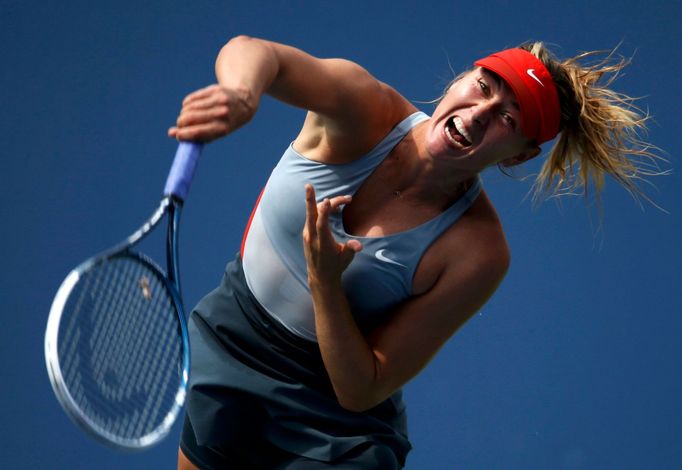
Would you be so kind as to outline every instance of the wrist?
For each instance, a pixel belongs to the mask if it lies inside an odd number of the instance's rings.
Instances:
[[[308,284],[312,295],[319,294],[326,297],[343,291],[341,278],[320,277],[309,273],[308,276]]]
[[[240,83],[235,86],[234,90],[240,103],[245,110],[251,115],[255,114],[259,104],[260,98],[260,93],[254,92],[252,88],[244,83]]]

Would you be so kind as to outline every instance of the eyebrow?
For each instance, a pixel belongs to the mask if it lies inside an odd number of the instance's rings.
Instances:
[[[487,76],[492,78],[495,83],[496,88],[499,89],[503,87],[503,86],[509,88],[513,95],[513,91],[510,86],[506,84],[498,74],[484,68],[481,68],[483,74]],[[520,111],[520,108],[515,98],[511,104],[515,109]]]

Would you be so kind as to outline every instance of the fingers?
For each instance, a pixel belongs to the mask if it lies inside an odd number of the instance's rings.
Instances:
[[[179,140],[187,140],[210,141],[228,134],[236,128],[230,107],[230,100],[225,90],[218,85],[214,84],[191,93],[183,101],[181,111],[176,121],[176,125],[169,128],[168,135]]]
[[[352,200],[352,196],[348,195],[340,195],[342,196],[337,196],[329,200],[330,206],[330,211],[334,211],[338,209],[341,205],[349,204]]]
[[[338,210],[340,206],[351,202],[352,198],[350,195],[337,196],[330,199],[326,198],[317,204],[316,197],[314,189],[312,185],[308,184],[305,186],[306,196],[306,224],[305,228],[308,234],[312,238],[317,237],[323,233],[330,241],[334,241],[329,228],[329,214],[334,211]]]
[[[210,110],[214,108],[223,109],[228,109],[230,101],[226,94],[219,89],[215,92],[183,103],[182,108],[182,112],[188,113],[187,112],[203,110]]]
[[[318,204],[317,207],[316,234],[320,248],[326,250],[331,250],[335,248],[337,244],[335,239],[329,227],[329,214],[331,211],[331,204],[330,199],[326,198]]]
[[[308,240],[306,241],[310,241],[317,236],[317,222],[318,214],[315,193],[313,186],[309,184],[306,184],[305,189],[306,211],[306,221],[304,233],[304,238],[307,234]]]
[[[168,136],[183,141],[196,141],[209,142],[227,134],[229,130],[228,126],[220,122],[209,122],[209,123],[187,127],[171,127],[168,131]]]
[[[333,240],[329,226],[329,215],[333,212],[339,209],[340,206],[351,202],[351,196],[347,195],[342,196],[338,196],[331,199],[326,198],[317,205],[317,219],[316,228],[319,234],[320,233],[328,234],[329,239]]]
[[[332,211],[336,211],[341,205],[350,203],[352,198],[348,195],[326,198],[317,204],[314,188],[308,183],[305,187],[306,219],[303,231],[304,250],[308,264],[309,277],[314,272],[314,278],[332,280],[337,279],[348,266],[357,252],[362,251],[362,245],[358,240],[352,239],[342,243],[337,242],[329,226],[329,215]]]
[[[216,121],[221,122],[229,122],[228,118],[229,108],[225,105],[218,105],[210,108],[189,110],[183,108],[176,122],[176,126],[180,128]]]
[[[353,252],[353,254],[362,251],[363,246],[361,242],[355,239],[350,239],[345,245],[347,248]]]
[[[216,84],[213,84],[208,86],[201,89],[195,91],[187,95],[184,99],[182,103],[183,107],[202,100],[206,99],[220,90],[220,86]]]

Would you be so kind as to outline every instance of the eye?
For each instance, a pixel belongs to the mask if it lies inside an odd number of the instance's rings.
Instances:
[[[488,96],[490,93],[490,89],[486,82],[482,79],[478,79],[478,83],[481,90],[484,94],[486,96]]]
[[[506,125],[510,126],[512,129],[516,129],[516,122],[511,114],[505,112],[501,114],[503,115],[502,116],[505,121]]]

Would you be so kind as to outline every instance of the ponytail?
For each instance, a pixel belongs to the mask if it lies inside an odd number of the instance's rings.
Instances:
[[[557,60],[540,41],[519,46],[540,59],[551,74],[558,91],[561,108],[560,132],[534,184],[535,199],[554,195],[587,193],[592,185],[598,198],[604,184],[605,175],[610,175],[637,199],[641,197],[651,202],[637,184],[649,177],[668,173],[660,170],[659,163],[665,160],[656,153],[658,149],[644,141],[650,116],[635,105],[635,99],[614,91],[609,88],[622,70],[630,63],[628,59],[615,57],[615,50],[590,65],[583,62],[604,52],[586,52],[564,61]]]

